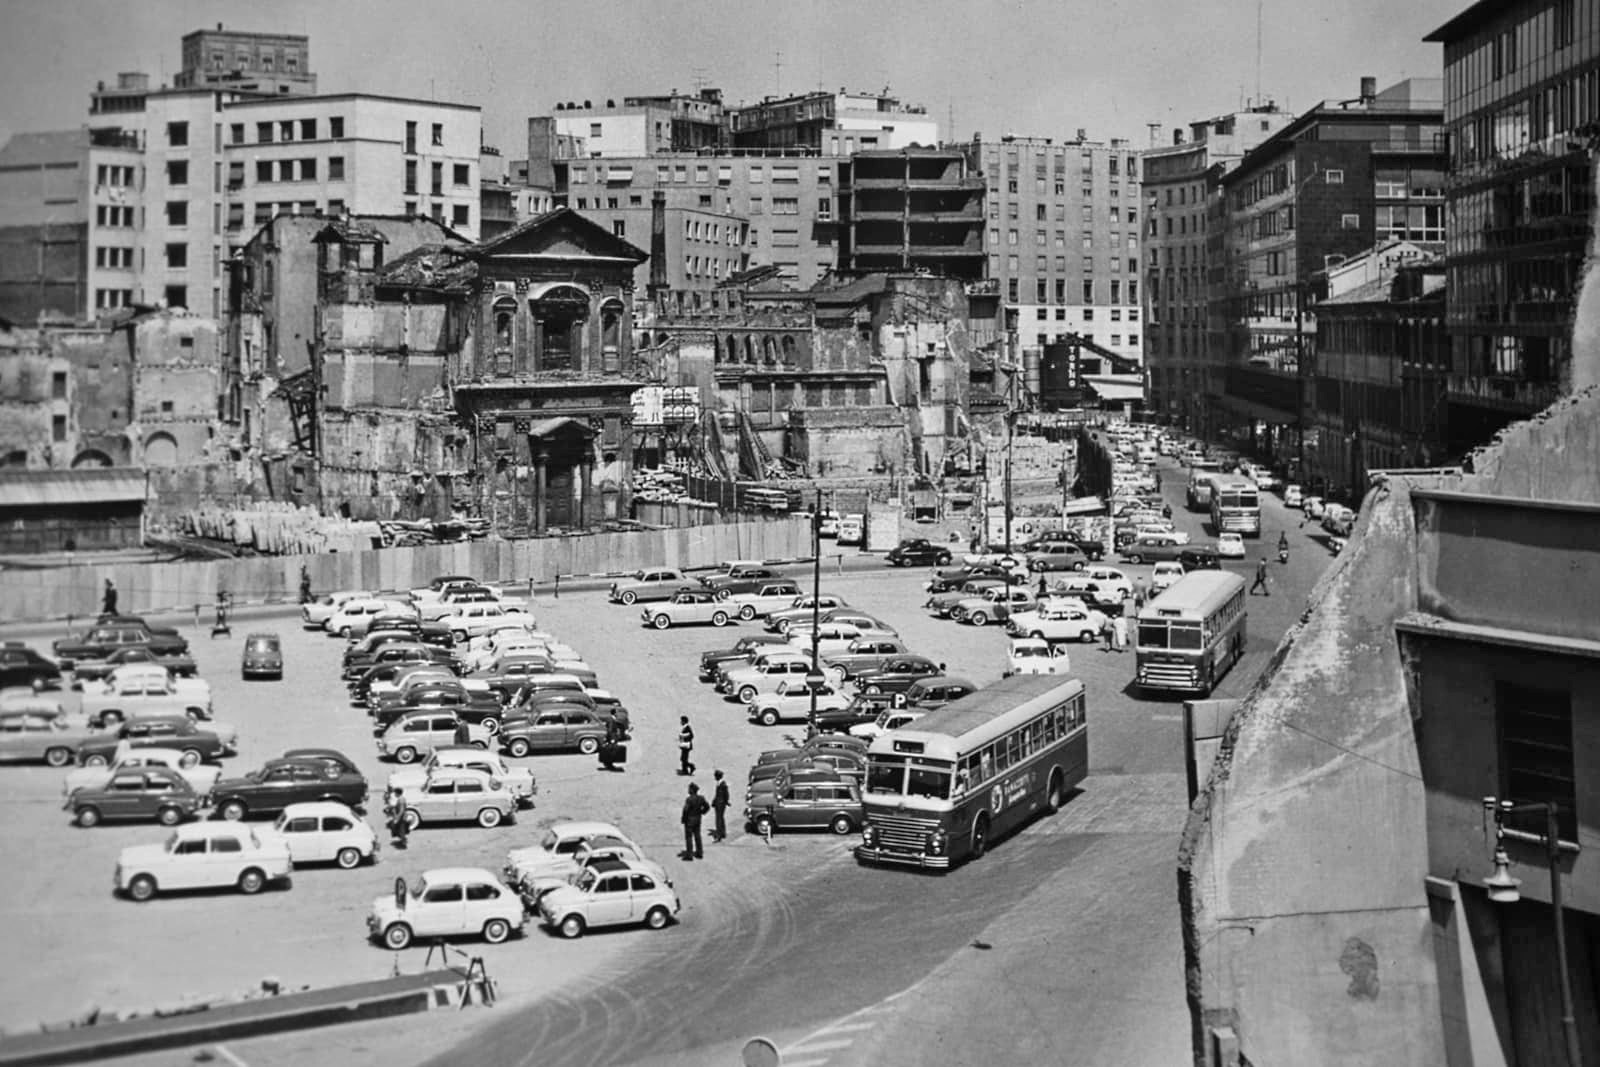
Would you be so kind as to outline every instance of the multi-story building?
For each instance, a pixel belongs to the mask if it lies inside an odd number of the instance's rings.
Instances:
[[[600,158],[623,158],[718,149],[728,144],[720,89],[706,88],[693,95],[680,94],[676,89],[665,95],[624,97],[620,106],[608,99],[602,107],[595,107],[587,99],[581,105],[556,103],[552,115],[555,132],[582,145],[581,155]]]
[[[1480,0],[1425,38],[1442,45],[1450,178],[1446,194],[1451,224],[1447,239],[1447,303],[1452,349],[1447,401],[1447,441],[1456,454],[1488,439],[1501,425],[1540,409],[1574,384],[1572,333],[1594,206],[1594,155],[1600,135],[1600,12],[1582,0]]]
[[[215,30],[198,30],[183,36],[181,44],[182,68],[173,80],[176,88],[223,88],[243,92],[270,94],[314,94],[317,81],[309,63],[309,38],[298,35],[227,31],[220,22]]]
[[[664,155],[603,159],[551,159],[555,202],[610,226],[611,213],[650,208],[655,192],[664,193],[666,208],[703,212],[724,217],[724,227],[746,219],[744,251],[749,265],[774,265],[784,280],[796,288],[807,288],[836,267],[837,191],[842,161],[836,158],[776,153],[742,155]],[[683,249],[668,243],[667,258],[682,261]],[[623,219],[630,240],[634,233]],[[637,239],[647,245],[647,232]]]
[[[1220,373],[1214,383],[1207,325],[1207,275],[1211,265],[1208,247],[1208,205],[1216,198],[1220,176],[1236,165],[1243,155],[1293,120],[1293,116],[1270,102],[1242,111],[1219,115],[1189,124],[1188,133],[1175,128],[1171,144],[1142,151],[1144,302],[1144,353],[1149,382],[1148,411],[1202,433],[1199,423],[1205,393],[1221,393]]]
[[[1207,424],[1250,433],[1257,449],[1297,463],[1303,458],[1308,382],[1316,375],[1313,283],[1324,270],[1387,239],[1407,240],[1424,248],[1442,250],[1444,232],[1442,106],[1438,79],[1411,79],[1376,93],[1374,79],[1363,78],[1358,98],[1311,108],[1248,153],[1220,180],[1224,205],[1222,314],[1226,320],[1225,348],[1212,354],[1225,362],[1221,413]]]
[[[967,150],[973,165],[986,179],[988,278],[998,283],[1017,357],[1030,366],[1042,357],[1044,346],[1078,335],[1130,362],[1142,362],[1143,340],[1140,286],[1141,196],[1139,156],[1121,139],[1106,143],[1088,142],[1081,131],[1074,141],[1058,141],[1052,138],[1006,137],[994,142],[975,137]]]
[[[859,151],[841,167],[838,200],[840,224],[839,267],[853,274],[925,270],[933,274],[967,280],[981,279],[984,274],[983,225],[984,178],[970,172],[965,155],[959,149],[909,148],[896,151]]]
[[[896,150],[913,146],[932,147],[939,144],[938,123],[922,107],[906,105],[885,94],[851,93],[841,88],[838,92],[816,91],[778,98],[768,97],[755,104],[727,107],[726,121],[732,146],[737,149],[805,149],[828,156],[850,156],[859,151]]]

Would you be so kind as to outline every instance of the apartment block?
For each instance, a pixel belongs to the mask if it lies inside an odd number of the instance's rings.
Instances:
[[[1044,346],[1078,335],[1130,362],[1141,362],[1144,345],[1140,288],[1141,194],[1139,155],[1125,141],[1089,142],[1080,132],[1075,140],[1034,137],[1007,137],[991,142],[976,136],[967,148],[969,161],[986,180],[987,276],[999,286],[1016,352],[1028,362],[1042,357]]]
[[[1445,197],[1451,221],[1447,242],[1447,310],[1452,351],[1447,404],[1448,442],[1458,452],[1489,439],[1501,426],[1540,409],[1575,385],[1572,334],[1594,207],[1594,157],[1600,134],[1600,8],[1583,0],[1481,0],[1424,38],[1443,45],[1445,127],[1448,133],[1450,178]]]
[[[315,94],[317,77],[311,70],[309,58],[309,39],[302,35],[244,32],[226,30],[220,22],[214,30],[198,30],[185,35],[181,42],[182,69],[174,78],[175,88],[216,87],[261,94]]]
[[[1207,221],[1215,217],[1221,178],[1244,154],[1293,121],[1294,116],[1268,102],[1246,110],[1214,116],[1172,131],[1172,143],[1142,151],[1144,352],[1148,375],[1147,410],[1172,422],[1203,433],[1204,395],[1222,393],[1220,368],[1211,351],[1207,292],[1222,265],[1210,246],[1222,236]]]
[[[622,158],[719,149],[727,145],[721,91],[708,87],[692,95],[681,94],[675,89],[665,95],[624,97],[620,106],[612,99],[599,108],[589,101],[558,103],[553,108],[554,133],[582,145],[576,154],[599,158]]]
[[[851,274],[920,271],[971,281],[984,277],[983,227],[984,180],[970,170],[965,156],[959,149],[910,149],[858,152],[841,168],[839,211],[841,221],[840,266]]]
[[[939,144],[938,123],[920,106],[907,105],[886,94],[852,93],[842,88],[837,92],[821,90],[783,97],[768,97],[755,104],[728,106],[726,123],[731,146],[737,149],[785,150],[802,149],[828,156],[850,156],[859,151],[896,150],[915,146],[933,147]]]

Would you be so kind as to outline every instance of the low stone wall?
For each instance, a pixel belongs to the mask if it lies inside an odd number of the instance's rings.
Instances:
[[[468,574],[493,582],[547,582],[562,576],[628,571],[646,566],[702,567],[728,559],[790,559],[810,554],[810,530],[803,519],[778,518],[676,529],[592,534],[508,541],[490,540],[455,544],[199,562],[95,565],[0,573],[0,622],[89,616],[99,612],[104,583],[109,577],[118,587],[120,612],[137,613],[213,606],[219,588],[226,590],[237,604],[297,600],[302,565],[308,569],[315,594],[345,589],[404,590],[422,586],[440,574]]]

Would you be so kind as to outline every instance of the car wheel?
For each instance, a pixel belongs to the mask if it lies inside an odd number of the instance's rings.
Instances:
[[[497,716],[490,715],[482,720],[480,724],[491,734],[498,734],[501,724],[500,720]]]
[[[987,815],[981,815],[974,824],[971,837],[971,858],[976,859],[981,858],[986,851],[989,831],[989,821]]]
[[[1083,570],[1085,565],[1083,561],[1076,561],[1073,563],[1072,570],[1080,572]]]
[[[417,757],[417,751],[409,746],[398,748],[394,754],[397,762],[403,764],[409,764],[415,761]]]
[[[670,916],[666,908],[657,905],[649,910],[645,918],[645,925],[652,930],[660,930],[666,927],[670,920]]]
[[[132,879],[128,887],[128,894],[133,900],[141,902],[148,901],[156,895],[157,885],[152,876],[140,874]]]
[[[756,616],[755,608],[751,605],[745,605],[740,608],[739,615],[740,620],[748,622],[753,620]]]
[[[941,566],[949,565],[952,561],[952,556],[947,552],[941,552],[936,560],[936,565]]]
[[[101,820],[101,814],[98,809],[92,806],[85,806],[76,810],[74,820],[78,826],[85,828],[96,826]]]
[[[1036,573],[1044,571],[1045,565],[1043,560],[1033,560],[1028,565],[1028,569]]]
[[[265,884],[266,879],[262,871],[256,868],[248,868],[240,874],[238,881],[238,887],[241,892],[247,895],[252,895],[259,892]]]
[[[120,725],[124,720],[124,716],[122,712],[118,710],[109,710],[101,713],[100,719],[104,727],[108,728]]]
[[[659,630],[664,630],[670,627],[671,623],[670,617],[664,613],[659,613],[652,618],[652,625]]]
[[[1087,644],[1092,644],[1097,639],[1097,635],[1095,631],[1091,629],[1085,629],[1080,632],[1079,637],[1080,643]]]
[[[637,599],[636,594],[632,591],[624,591],[620,597],[621,603],[627,606],[633,605]]]
[[[781,634],[787,635],[791,625],[791,620],[780,620],[777,626],[777,631]]]
[[[97,754],[86,757],[84,761],[86,766],[95,767],[102,767],[108,765],[108,758],[102,755]]]
[[[842,814],[834,817],[829,826],[832,833],[841,836],[847,835],[854,830],[854,821],[847,815]]]
[[[983,612],[979,611],[972,613],[969,617],[969,621],[975,626],[982,627],[986,625],[987,621],[987,615]]]
[[[747,685],[742,687],[738,692],[738,698],[741,703],[748,704],[753,703],[758,694],[756,690],[753,686]]]
[[[719,627],[725,626],[730,622],[728,614],[724,611],[718,611],[713,614],[711,621],[714,626]]]
[[[503,821],[503,816],[499,808],[485,807],[479,811],[476,820],[478,825],[483,828],[489,829],[497,827]]]
[[[386,946],[397,951],[405,949],[412,943],[412,929],[405,923],[395,923],[386,928],[383,935],[383,939]]]
[[[198,766],[202,761],[202,755],[198,750],[192,749],[184,749],[180,757],[180,767],[187,769]]]
[[[408,807],[403,814],[403,821],[408,831],[414,831],[420,828],[422,824],[422,818],[420,814],[417,810]]]
[[[1134,554],[1130,554],[1126,557],[1129,562],[1136,565],[1141,564],[1143,561],[1142,555],[1136,553]]]
[[[869,694],[881,694],[883,691],[881,686],[876,684],[867,685],[865,692]]]
[[[575,914],[564,917],[559,925],[559,931],[563,937],[570,939],[578,938],[584,933],[585,923],[582,917]]]
[[[848,680],[848,675],[844,667],[836,667],[827,668],[831,682],[835,687],[843,686]]]
[[[581,737],[578,743],[578,749],[581,754],[588,755],[593,755],[598,752],[600,745],[599,739],[592,736]]]
[[[347,847],[339,850],[336,857],[336,864],[342,869],[348,870],[357,868],[362,861],[362,853],[354,847]]]
[[[773,832],[775,828],[774,820],[768,815],[761,815],[756,818],[754,822],[754,827],[756,832],[764,837],[770,836]]]
[[[768,708],[763,711],[760,717],[760,722],[766,726],[773,726],[777,724],[779,720],[779,716],[776,709]]]
[[[1052,770],[1049,782],[1045,804],[1045,810],[1047,814],[1055,814],[1062,806],[1064,799],[1063,779],[1060,769]]]
[[[458,644],[464,643],[470,638],[465,630],[453,630],[452,635],[453,641]]]
[[[510,935],[510,926],[504,919],[491,919],[485,923],[482,932],[483,940],[490,944],[500,944],[506,941]]]
[[[235,799],[230,799],[219,807],[218,814],[224,819],[230,821],[241,821],[247,813],[246,805],[242,801]]]
[[[530,751],[530,744],[526,739],[518,737],[514,739],[508,744],[507,748],[510,755],[517,758],[526,757]]]
[[[1044,635],[1042,631],[1034,630],[1029,635],[1030,638],[1036,640],[1044,640]]]
[[[341,627],[339,630],[339,637],[349,640],[352,636],[352,628],[347,625]]]
[[[183,820],[183,812],[179,808],[168,806],[159,809],[157,813],[157,820],[160,825],[167,826],[175,826]]]
[[[70,750],[65,748],[56,747],[46,750],[44,757],[45,763],[49,766],[55,768],[65,767],[71,762],[72,754]]]

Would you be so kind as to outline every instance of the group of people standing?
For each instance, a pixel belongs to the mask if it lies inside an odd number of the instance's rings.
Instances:
[[[707,813],[714,813],[715,820],[712,836],[713,843],[720,843],[727,838],[726,811],[731,803],[729,789],[721,769],[712,772],[715,783],[713,798],[709,803],[701,793],[698,784],[691,782],[688,786],[680,817],[684,832],[684,849],[679,857],[687,861],[703,858],[702,820]],[[694,732],[687,716],[680,716],[679,747],[680,757],[679,776],[692,776],[697,769],[691,758],[694,746]]]

